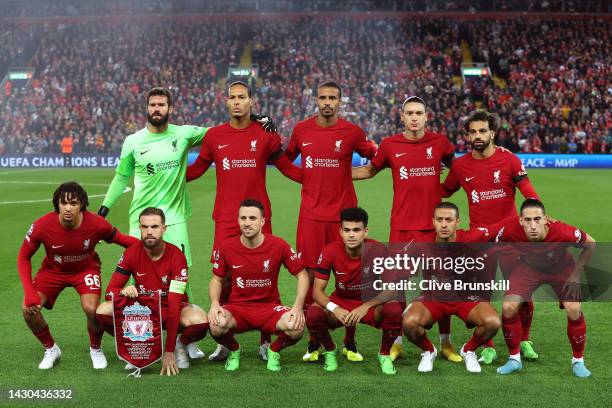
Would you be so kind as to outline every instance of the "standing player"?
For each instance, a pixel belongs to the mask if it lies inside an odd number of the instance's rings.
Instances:
[[[319,266],[315,277],[313,293],[315,303],[310,306],[307,313],[307,323],[309,330],[324,347],[325,371],[333,371],[337,369],[336,347],[329,333],[329,329],[344,326],[355,327],[359,322],[382,329],[382,339],[378,359],[383,373],[389,375],[397,374],[389,354],[394,341],[401,333],[401,315],[402,309],[399,302],[395,300],[385,301],[384,297],[377,296],[367,300],[366,290],[371,289],[375,275],[362,269],[362,257],[365,251],[364,243],[376,244],[376,241],[367,239],[368,231],[368,213],[360,208],[349,208],[343,210],[340,215],[341,226],[340,233],[342,241],[333,242],[325,246],[319,258]],[[332,270],[335,278],[335,290],[329,297],[325,291]]]
[[[178,369],[185,369],[189,367],[189,360],[186,346],[205,337],[208,326],[207,313],[196,305],[190,303],[186,291],[188,279],[188,269],[185,256],[176,246],[164,241],[163,236],[166,230],[165,215],[161,209],[150,207],[143,210],[139,215],[141,236],[141,241],[127,249],[121,257],[107,289],[107,299],[110,300],[110,294],[132,298],[161,291],[162,307],[162,323],[166,331],[165,351],[162,358],[162,367],[161,374],[173,375],[178,374]],[[109,333],[113,334],[113,309],[111,301],[102,304],[98,307],[96,317]],[[131,276],[136,284],[124,287]]]
[[[191,253],[187,229],[187,219],[191,214],[191,207],[186,189],[186,178],[187,156],[190,148],[201,144],[208,128],[188,125],[180,126],[168,123],[172,109],[172,96],[167,88],[156,87],[147,92],[147,126],[126,138],[123,145],[118,167],[98,214],[106,218],[110,209],[122,194],[130,179],[134,175],[134,191],[129,213],[130,236],[140,237],[138,214],[145,208],[154,207],[162,209],[166,216],[167,229],[165,235],[165,239],[183,251],[186,257],[188,266],[192,265]],[[194,345],[189,345],[188,350],[191,358],[201,358],[205,355]]]
[[[209,295],[211,302],[209,317],[211,334],[217,342],[230,350],[225,367],[229,371],[238,370],[240,362],[240,347],[233,334],[253,330],[279,334],[267,351],[267,368],[273,372],[281,369],[279,351],[296,343],[302,337],[305,319],[303,312],[303,305],[309,283],[307,274],[298,256],[284,240],[273,235],[263,233],[262,229],[265,222],[263,205],[256,200],[246,199],[240,205],[237,218],[242,235],[225,240],[220,247],[217,260],[213,267],[213,276],[209,285]],[[278,277],[281,265],[285,266],[291,274],[297,277],[297,292],[292,308],[284,306],[279,302]],[[222,307],[220,303],[223,279],[230,275],[232,288],[228,301]]]
[[[215,222],[215,231],[211,262],[216,262],[216,255],[222,242],[231,237],[240,236],[240,229],[236,221],[236,215],[241,202],[248,197],[253,198],[263,203],[265,209],[263,233],[272,234],[271,218],[272,214],[270,202],[266,188],[266,171],[267,163],[274,163],[282,171],[290,177],[300,176],[300,170],[291,163],[282,153],[281,141],[277,133],[265,131],[250,118],[253,102],[250,89],[247,84],[239,81],[229,85],[226,106],[230,115],[230,122],[209,129],[199,154],[195,162],[187,168],[187,182],[191,181],[201,176],[213,162],[216,167],[216,191],[215,204],[212,216]],[[210,360],[219,361],[227,358],[228,350],[220,346],[209,356]],[[269,345],[269,334],[262,333],[262,339],[259,353],[265,361],[267,355],[266,350]],[[229,279],[224,286],[221,301],[225,302],[229,295]]]
[[[595,240],[581,229],[558,221],[550,222],[547,217],[543,203],[536,199],[527,199],[521,204],[519,220],[513,220],[500,231],[497,237],[498,241],[507,242],[532,242],[529,246],[523,245],[518,248],[520,256],[509,278],[510,286],[503,301],[502,326],[510,355],[508,362],[496,370],[500,374],[509,374],[522,369],[520,346],[522,326],[519,317],[519,309],[522,302],[531,300],[532,294],[543,284],[550,284],[567,313],[567,333],[573,353],[572,368],[574,375],[581,377],[589,377],[591,373],[584,364],[584,353],[586,341],[586,324],[579,300],[573,290],[579,285],[582,272],[594,252]],[[576,262],[567,249],[568,245],[583,248]]]
[[[517,187],[525,198],[539,198],[536,193],[519,158],[510,152],[494,145],[494,138],[498,123],[497,116],[481,109],[471,113],[465,124],[465,130],[468,134],[473,151],[455,160],[449,173],[442,186],[442,197],[449,197],[461,187],[466,193],[469,205],[470,228],[484,227],[498,223],[504,220],[515,219],[519,216],[516,211],[515,196]],[[533,312],[533,302],[524,302],[520,309],[520,318],[523,329],[523,337],[521,341],[521,352],[526,359],[535,360],[538,356],[529,340],[529,334]],[[479,360],[485,364],[491,364],[496,357],[496,352],[491,340],[485,346]],[[504,273],[507,277],[510,272],[510,253],[499,258]],[[498,262],[491,262],[491,274],[494,279]]]
[[[409,340],[423,350],[421,361],[418,367],[418,372],[430,372],[433,368],[433,363],[437,355],[437,350],[427,337],[426,329],[431,327],[434,323],[454,314],[464,321],[467,327],[475,327],[473,335],[463,346],[460,351],[469,372],[480,373],[481,369],[475,353],[476,349],[495,336],[501,325],[498,314],[488,301],[484,300],[474,301],[465,301],[467,295],[452,299],[458,295],[453,291],[436,291],[432,292],[424,292],[407,307],[403,320],[403,329]],[[487,228],[479,228],[467,230],[457,229],[460,223],[459,210],[455,204],[448,202],[442,202],[435,207],[433,219],[435,230],[429,237],[424,237],[423,241],[441,243],[464,242],[487,242],[493,240],[496,234],[491,234]],[[437,282],[454,279],[442,270],[436,278]]]
[[[303,176],[300,212],[298,222],[296,240],[297,249],[308,272],[311,283],[305,305],[307,309],[312,302],[312,284],[317,267],[317,260],[323,248],[329,243],[341,240],[339,233],[339,214],[342,209],[357,206],[357,199],[351,177],[352,159],[354,151],[367,158],[372,158],[375,152],[375,145],[367,139],[363,130],[357,126],[338,117],[342,94],[340,86],[331,80],[320,85],[317,90],[317,99],[318,115],[296,124],[285,154],[291,162],[300,154]],[[355,328],[347,326],[343,352],[350,361],[362,361],[363,357],[358,353],[355,342]],[[307,352],[303,357],[304,361],[317,361],[320,346],[311,336]]]
[[[24,289],[23,315],[27,325],[45,348],[44,358],[39,365],[39,369],[51,369],[60,358],[62,352],[51,335],[49,328],[41,312],[42,308],[52,309],[59,294],[67,287],[74,287],[80,295],[81,306],[87,317],[87,328],[90,340],[90,354],[94,369],[103,369],[108,365],[101,347],[103,332],[95,318],[95,311],[98,306],[101,292],[100,283],[100,260],[94,249],[100,240],[126,247],[138,241],[133,238],[122,234],[105,220],[87,210],[88,196],[84,189],[76,182],[68,182],[60,185],[54,192],[53,199],[54,212],[50,212],[34,222],[27,233],[18,255],[18,273]],[[31,275],[31,259],[42,243],[44,246],[46,255],[33,281]]]
[[[454,156],[454,147],[445,135],[426,130],[427,112],[425,102],[417,96],[411,96],[403,102],[401,115],[405,128],[405,132],[385,138],[370,164],[353,169],[353,179],[366,179],[374,176],[381,170],[388,167],[392,170],[394,196],[391,214],[390,242],[419,242],[432,234],[433,228],[431,215],[435,207],[441,200],[440,178],[441,172],[441,162],[449,168]],[[461,358],[456,352],[450,340],[450,320],[439,322],[442,346],[442,354],[451,361],[460,362]],[[391,357],[396,358],[402,349],[395,346]],[[397,341],[401,345],[401,337]]]

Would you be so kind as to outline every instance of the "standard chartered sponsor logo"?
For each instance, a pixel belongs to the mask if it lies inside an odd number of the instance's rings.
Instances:
[[[480,201],[478,196],[478,192],[475,190],[473,190],[471,194],[471,198],[473,203],[478,203]]]
[[[321,158],[313,158],[310,156],[306,156],[305,160],[306,168],[322,167],[325,168],[336,168],[340,167],[339,159]]]
[[[272,280],[268,278],[264,279],[244,279],[241,277],[236,277],[236,284],[240,289],[249,288],[259,288],[273,285],[272,284]]]
[[[492,200],[506,197],[507,195],[504,189],[494,189],[496,190],[483,191],[479,192],[474,189],[471,194],[471,198],[473,203],[477,203],[481,201]]]
[[[232,168],[253,168],[257,167],[256,159],[235,159],[229,160],[226,156],[222,161],[222,166],[223,170],[229,170]]]
[[[408,174],[407,169],[405,166],[401,166],[399,170],[400,178],[400,180],[404,180],[408,179]]]
[[[307,156],[306,159],[306,168],[313,168],[313,162],[311,156]]]
[[[424,176],[434,176],[436,175],[436,171],[435,166],[431,166],[427,167],[416,167],[410,168],[410,175],[411,177]]]
[[[162,171],[179,167],[179,160],[172,160],[168,161],[159,163],[156,164],[156,172]]]

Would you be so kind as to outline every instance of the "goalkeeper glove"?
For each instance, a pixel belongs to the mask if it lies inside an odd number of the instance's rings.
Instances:
[[[258,122],[266,132],[277,132],[277,127],[273,120],[268,116],[266,115],[262,115],[250,114],[250,119]]]

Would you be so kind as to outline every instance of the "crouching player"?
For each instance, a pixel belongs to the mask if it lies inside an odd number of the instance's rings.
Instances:
[[[418,368],[418,372],[430,372],[433,368],[433,363],[437,355],[437,350],[428,338],[425,329],[430,329],[435,322],[454,314],[464,321],[468,328],[476,327],[472,336],[462,347],[460,353],[469,372],[478,373],[482,371],[475,352],[478,348],[495,336],[500,327],[501,323],[496,311],[488,302],[481,299],[475,301],[447,301],[452,298],[453,293],[437,292],[424,292],[406,308],[402,322],[404,333],[410,341],[423,350]],[[433,221],[435,230],[427,241],[439,243],[460,242],[486,242],[494,239],[496,234],[490,234],[486,228],[463,230],[457,229],[460,222],[458,209],[455,204],[448,202],[442,202],[435,207]],[[438,280],[444,280],[448,272],[441,271]],[[468,296],[462,296],[463,300]],[[438,270],[433,273],[438,274]],[[449,273],[454,274],[454,270]]]
[[[218,259],[213,265],[213,276],[209,284],[209,295],[211,302],[209,317],[211,334],[216,341],[230,350],[225,366],[228,371],[237,371],[240,364],[240,347],[233,334],[254,330],[279,334],[267,351],[267,368],[272,371],[281,371],[279,351],[298,342],[303,333],[305,320],[303,312],[303,304],[309,285],[309,279],[299,257],[284,240],[271,234],[262,234],[262,228],[265,222],[263,205],[258,200],[247,199],[241,202],[238,212],[238,222],[241,232],[240,236],[230,238],[221,243],[218,253]],[[282,264],[298,279],[296,296],[292,309],[281,304],[278,289],[278,276]],[[228,301],[221,307],[220,302],[223,279],[230,275],[232,288]]]
[[[496,238],[500,242],[533,242],[530,246],[523,245],[519,247],[520,257],[515,268],[510,276],[510,288],[506,293],[502,308],[502,327],[510,356],[508,362],[496,370],[500,374],[509,374],[521,370],[520,342],[522,337],[522,328],[519,313],[520,304],[525,301],[531,301],[532,294],[543,284],[550,284],[567,313],[567,334],[573,352],[572,365],[573,374],[579,377],[589,377],[592,373],[586,368],[583,358],[586,340],[586,325],[579,300],[579,285],[582,272],[594,252],[595,240],[585,232],[576,227],[558,221],[552,222],[548,220],[543,203],[536,199],[527,199],[522,204],[520,210],[520,218],[503,227]],[[583,248],[576,262],[567,250],[569,245]]]
[[[390,351],[395,339],[401,334],[401,316],[402,308],[399,302],[382,293],[365,302],[364,292],[371,288],[375,275],[362,269],[362,257],[366,243],[376,244],[376,241],[367,239],[368,229],[368,213],[360,208],[349,208],[341,211],[340,218],[341,223],[340,230],[342,241],[334,242],[325,246],[318,260],[318,269],[315,275],[313,297],[316,303],[312,304],[307,312],[307,324],[310,331],[324,348],[324,371],[335,371],[337,367],[337,348],[330,335],[329,330],[344,326],[353,327],[360,323],[382,329],[382,340],[378,357],[382,373],[389,375],[397,374],[390,356]],[[332,271],[335,277],[335,291],[329,296],[324,292]],[[368,273],[372,279],[368,280]]]
[[[76,182],[62,183],[55,191],[52,200],[55,211],[45,215],[34,222],[26,235],[18,256],[18,273],[24,289],[23,315],[27,325],[45,348],[44,358],[39,365],[39,369],[51,369],[61,356],[61,351],[51,334],[48,326],[41,312],[42,308],[52,309],[59,294],[67,287],[74,287],[79,294],[82,308],[87,317],[87,328],[90,340],[90,355],[94,369],[104,369],[107,365],[107,360],[101,348],[101,342],[104,331],[97,323],[95,313],[98,306],[101,293],[100,282],[100,259],[94,249],[100,240],[126,247],[139,240],[119,233],[114,227],[101,217],[87,211],[88,199],[86,191]],[[42,243],[44,246],[46,255],[36,276],[32,279],[31,272],[32,268],[31,259]]]
[[[140,243],[129,247],[120,259],[116,269],[112,276],[107,289],[107,300],[111,293],[115,296],[121,295],[134,298],[161,290],[162,308],[162,323],[166,331],[165,351],[162,358],[162,367],[161,374],[173,375],[178,374],[179,369],[189,368],[189,360],[186,345],[200,340],[205,337],[208,326],[208,320],[206,312],[196,305],[188,303],[186,292],[188,277],[188,268],[185,256],[179,248],[163,240],[163,235],[166,229],[164,212],[160,208],[149,207],[140,212],[139,225],[142,239]],[[107,332],[113,334],[112,302],[108,301],[98,307],[96,317]],[[135,285],[124,287],[130,277],[134,277]]]

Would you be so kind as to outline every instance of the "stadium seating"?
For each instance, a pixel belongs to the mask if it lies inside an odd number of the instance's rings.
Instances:
[[[118,153],[124,137],[145,124],[144,91],[157,84],[174,87],[178,97],[173,122],[213,125],[227,120],[223,97],[228,64],[238,63],[250,44],[250,58],[261,67],[256,92],[256,110],[274,116],[285,142],[295,123],[315,113],[313,91],[321,79],[334,78],[342,84],[346,100],[343,116],[361,125],[375,141],[402,130],[397,108],[407,95],[420,94],[431,106],[430,128],[447,133],[461,152],[469,148],[461,132],[461,120],[479,105],[499,113],[502,119],[498,142],[516,152],[609,153],[612,140],[609,80],[612,63],[607,47],[610,42],[611,22],[592,18],[565,20],[546,19],[464,20],[457,18],[386,19],[381,17],[347,18],[307,17],[295,15],[250,23],[238,19],[192,20],[178,17],[169,19],[73,22],[26,26],[7,25],[0,30],[0,38],[37,38],[37,46],[28,61],[37,70],[29,88],[2,93],[0,100],[0,154],[59,152],[59,141],[68,133],[75,139],[75,152]],[[476,96],[461,85],[460,66],[465,57],[465,43],[470,50],[474,61],[488,62],[499,80],[487,82]],[[2,55],[10,55],[18,50],[2,43]]]

